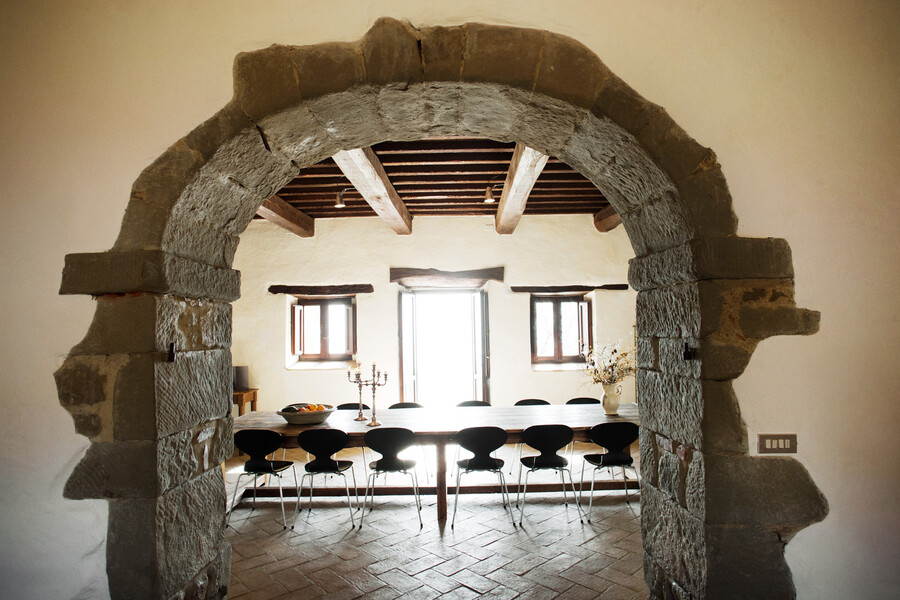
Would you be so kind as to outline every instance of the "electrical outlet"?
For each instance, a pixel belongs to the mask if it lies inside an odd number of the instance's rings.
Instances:
[[[781,453],[797,453],[797,434],[758,434],[758,454]]]

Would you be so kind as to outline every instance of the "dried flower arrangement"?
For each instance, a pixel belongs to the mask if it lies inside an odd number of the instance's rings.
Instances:
[[[606,385],[616,384],[622,382],[624,378],[636,372],[636,362],[635,349],[631,347],[622,347],[622,341],[615,344],[602,346],[598,349],[591,349],[585,357],[586,371],[591,377],[594,383],[598,383]]]

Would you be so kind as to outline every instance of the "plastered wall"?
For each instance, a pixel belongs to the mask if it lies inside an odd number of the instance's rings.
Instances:
[[[57,401],[52,374],[89,324],[94,307],[90,298],[57,296],[64,254],[109,249],[116,237],[133,179],[166,147],[224,105],[230,97],[233,55],[275,43],[311,43],[358,38],[379,15],[402,17],[421,25],[483,21],[550,29],[579,39],[642,95],[665,108],[698,141],[715,149],[730,186],[742,234],[786,237],[792,246],[798,304],[822,311],[821,331],[815,336],[766,340],[735,385],[752,441],[758,432],[798,432],[798,456],[828,499],[831,510],[826,520],[801,532],[787,550],[800,599],[891,598],[900,582],[895,566],[900,528],[896,508],[900,484],[896,442],[900,380],[895,358],[900,350],[897,265],[898,113],[900,10],[894,2],[689,2],[642,4],[607,2],[459,2],[269,2],[263,9],[253,2],[70,2],[20,3],[4,7],[0,27],[1,115],[0,201],[2,205],[0,324],[4,373],[0,427],[1,579],[10,598],[102,598],[105,593],[105,502],[62,500],[62,486],[87,444]]]

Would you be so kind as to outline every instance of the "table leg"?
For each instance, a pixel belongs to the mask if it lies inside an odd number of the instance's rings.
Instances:
[[[446,443],[442,441],[438,441],[435,445],[437,462],[436,469],[436,486],[437,508],[437,515],[438,521],[446,521],[447,517],[447,489],[446,474],[447,470],[446,457]]]

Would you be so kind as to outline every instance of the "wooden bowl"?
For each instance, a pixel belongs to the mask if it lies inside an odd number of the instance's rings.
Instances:
[[[284,418],[288,423],[301,425],[312,424],[319,424],[325,422],[335,409],[332,405],[322,405],[327,408],[324,410],[304,412],[290,412],[278,411],[278,414]],[[290,405],[298,408],[309,405],[307,403],[298,403]]]

